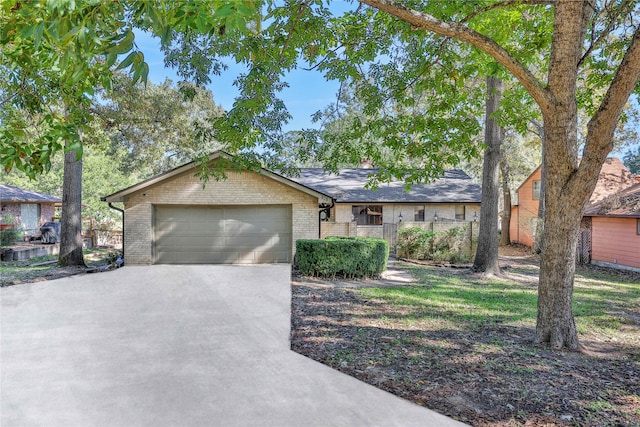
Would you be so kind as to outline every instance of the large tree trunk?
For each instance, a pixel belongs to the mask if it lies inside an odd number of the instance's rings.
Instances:
[[[512,205],[510,187],[510,172],[508,163],[503,153],[500,163],[501,181],[503,196],[503,214],[501,226],[501,232],[500,245],[505,246],[511,244],[510,233],[511,211]]]
[[[63,190],[61,220],[60,250],[58,264],[61,266],[85,266],[82,248],[82,238],[81,234],[82,224],[81,210],[82,190],[82,159],[76,159],[76,150],[65,152],[64,163]]]
[[[542,245],[543,249],[540,270],[538,294],[538,308],[535,340],[539,343],[549,343],[552,347],[576,350],[578,345],[577,331],[572,311],[572,303],[576,248],[580,222],[584,208],[594,188],[603,159],[596,171],[591,171],[591,175],[578,173],[577,107],[576,96],[577,67],[591,9],[589,2],[566,2],[557,6],[554,17],[554,31],[550,61],[555,67],[549,69],[548,88],[554,95],[553,104],[543,111],[544,127],[543,169],[545,182],[544,201],[545,210]]]
[[[499,166],[501,155],[501,149],[504,133],[493,116],[497,110],[502,91],[502,81],[494,77],[487,77],[487,95],[485,119],[485,144],[487,148],[484,154],[483,166],[482,199],[482,207],[480,215],[480,223],[478,245],[473,267],[475,271],[491,274],[500,274],[498,259],[498,223],[499,181]]]
[[[558,153],[568,146],[567,141],[573,134],[567,136],[566,128],[575,126],[575,117],[562,119],[547,119],[545,141],[547,148],[543,161],[547,169],[547,187],[544,195],[546,210],[543,227],[544,233],[538,292],[538,307],[536,333],[536,343],[550,343],[554,348],[578,349],[577,331],[572,312],[572,299],[575,268],[575,255],[581,217],[588,197],[581,193],[568,191],[569,183],[573,178],[577,169],[577,156],[560,156]],[[591,185],[592,193],[598,173],[592,184],[585,181],[585,185]],[[555,132],[548,132],[553,127]],[[552,126],[548,121],[554,121]]]

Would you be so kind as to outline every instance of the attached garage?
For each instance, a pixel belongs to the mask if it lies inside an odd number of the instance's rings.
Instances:
[[[329,196],[264,169],[257,172],[234,170],[225,170],[226,179],[204,183],[195,175],[197,165],[190,163],[102,198],[106,202],[124,204],[124,253],[126,265],[161,264],[211,264],[290,263],[295,255],[295,240],[303,238],[317,238],[319,234],[319,207],[331,205],[334,200]],[[225,152],[217,152],[211,155],[211,162],[231,159]]]
[[[162,205],[155,207],[154,228],[155,262],[163,264],[221,264],[287,263],[291,261],[292,246],[291,205],[283,205],[227,206],[223,207],[209,206],[173,206]]]

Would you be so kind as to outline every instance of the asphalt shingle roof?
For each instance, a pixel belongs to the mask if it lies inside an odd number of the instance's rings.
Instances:
[[[481,203],[481,188],[464,172],[460,170],[450,170],[445,172],[443,177],[427,184],[415,184],[407,193],[404,182],[398,181],[380,184],[377,190],[365,189],[369,175],[377,173],[378,169],[340,169],[338,176],[320,168],[307,168],[300,170],[300,176],[291,179],[301,184],[334,197],[337,202],[356,203],[380,203],[384,202],[393,203]]]
[[[621,217],[640,218],[640,184],[636,184],[624,190],[607,197],[594,204],[588,205],[585,211],[585,216],[604,216]]]
[[[22,202],[41,203],[51,203],[60,202],[63,200],[58,197],[29,190],[25,190],[18,187],[0,184],[0,201],[5,202],[13,202],[18,203]]]

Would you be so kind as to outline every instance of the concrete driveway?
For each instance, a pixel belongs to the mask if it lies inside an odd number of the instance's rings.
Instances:
[[[288,265],[232,266],[157,266],[127,267],[111,272],[70,277],[53,281],[1,288],[0,421],[1,426],[304,426],[452,426],[461,424],[347,376],[291,351],[289,347],[290,315],[290,269]]]

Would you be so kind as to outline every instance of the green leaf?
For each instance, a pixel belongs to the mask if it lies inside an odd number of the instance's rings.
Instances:
[[[78,83],[84,76],[86,71],[82,68],[78,68],[77,70],[76,68],[70,78],[70,83],[74,84]]]
[[[108,53],[106,59],[106,63],[107,67],[110,67],[114,65],[117,59],[117,54],[115,53]]]
[[[129,66],[133,63],[137,56],[137,52],[132,52],[116,67],[116,71],[117,70],[123,69]]]
[[[36,30],[37,25],[32,25],[30,26],[26,26],[21,29],[18,34],[21,38],[26,39],[27,39],[31,38],[34,34]]]
[[[144,83],[146,84],[149,68],[146,62],[140,62],[135,68],[135,70],[133,76],[133,82],[134,84],[140,80]]]
[[[224,18],[233,15],[235,11],[232,5],[228,4],[227,4],[215,11],[214,17],[219,18]]]
[[[82,155],[82,151],[83,147],[81,142],[78,140],[74,140],[65,147],[64,151],[67,152],[75,151],[76,153],[76,160],[80,159]]]
[[[36,28],[34,34],[34,48],[37,49],[40,45],[42,37],[44,30],[44,22],[40,22]]]
[[[117,44],[111,47],[107,51],[108,53],[123,54],[130,51],[133,48],[134,34],[132,31],[128,31],[123,39]]]
[[[237,9],[239,13],[248,17],[254,15],[256,12],[256,10],[249,7],[245,4],[244,3],[240,3],[237,5]]]

